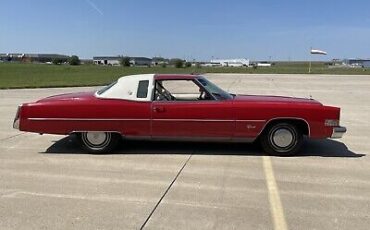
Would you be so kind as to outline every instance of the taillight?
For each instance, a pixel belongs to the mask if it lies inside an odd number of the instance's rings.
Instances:
[[[335,127],[339,126],[339,120],[333,119],[329,119],[325,120],[325,126],[331,127]]]

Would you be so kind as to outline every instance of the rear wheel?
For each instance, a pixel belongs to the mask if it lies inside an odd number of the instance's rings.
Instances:
[[[108,132],[84,132],[79,135],[84,148],[89,152],[92,153],[106,153],[113,150],[117,145],[119,140],[119,134]]]
[[[289,123],[278,123],[268,127],[264,132],[261,137],[261,143],[263,148],[265,152],[271,155],[290,156],[296,154],[300,149],[303,143],[303,135],[301,131],[294,125]]]

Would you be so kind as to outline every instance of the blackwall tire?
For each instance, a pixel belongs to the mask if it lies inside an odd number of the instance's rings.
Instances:
[[[300,150],[302,146],[303,142],[303,135],[301,131],[295,125],[288,123],[278,123],[268,127],[263,133],[260,140],[263,150],[270,155],[283,156],[291,156],[297,154]]]
[[[90,153],[102,154],[103,153],[108,153],[113,150],[117,145],[119,141],[119,134],[108,132],[84,132],[79,134],[80,139],[83,146],[86,151]]]

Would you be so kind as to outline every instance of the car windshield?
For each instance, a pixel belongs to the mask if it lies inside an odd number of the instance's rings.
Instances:
[[[100,95],[104,93],[112,87],[117,83],[117,82],[118,81],[114,82],[108,85],[97,91],[97,95]]]
[[[231,94],[223,90],[205,78],[201,77],[197,78],[197,79],[199,83],[200,82],[205,89],[215,97],[219,100],[223,100],[232,99],[233,97]]]

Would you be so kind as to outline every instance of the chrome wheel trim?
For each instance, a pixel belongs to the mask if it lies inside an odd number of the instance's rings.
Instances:
[[[291,150],[296,146],[297,142],[297,136],[295,132],[292,128],[288,127],[276,127],[275,129],[271,130],[269,139],[272,146],[277,152],[287,152]]]
[[[294,139],[294,135],[288,130],[284,128],[280,129],[279,129],[274,132],[272,137],[273,143],[277,146],[281,148],[285,148],[289,146],[293,141]]]
[[[85,145],[89,148],[93,150],[101,150],[105,148],[110,144],[112,136],[111,137],[111,133],[105,132],[84,132],[86,133],[82,133],[82,139]]]

